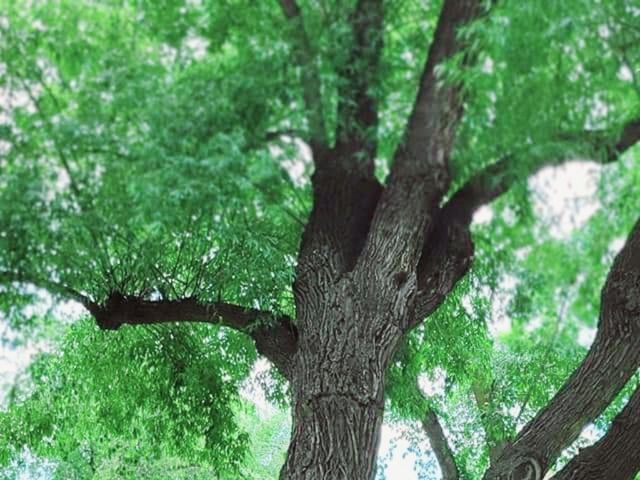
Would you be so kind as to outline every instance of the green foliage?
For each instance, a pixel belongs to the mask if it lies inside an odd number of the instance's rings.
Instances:
[[[4,69],[9,72],[2,85],[23,104],[7,106],[9,152],[2,159],[0,222],[3,268],[26,272],[29,278],[52,277],[99,300],[114,289],[131,294],[159,293],[164,297],[194,296],[210,300],[223,295],[226,299],[277,310],[290,310],[291,261],[299,233],[298,219],[308,208],[298,195],[291,196],[291,181],[262,143],[268,125],[279,122],[283,54],[271,51],[258,55],[244,37],[235,43],[223,42],[197,63],[192,55],[178,60],[176,51],[151,35],[163,31],[157,17],[142,30],[136,12],[129,7],[78,2],[37,3],[27,10],[12,2],[1,32]],[[250,266],[243,261],[248,252],[254,260]]]
[[[72,327],[55,353],[42,354],[29,368],[29,381],[13,389],[9,411],[0,414],[1,463],[6,463],[13,454],[25,447],[40,456],[59,462],[58,473],[64,478],[107,478],[109,470],[121,478],[148,478],[144,472],[162,462],[174,461],[178,466],[192,462],[220,475],[231,475],[238,471],[246,453],[249,437],[238,426],[233,407],[239,403],[238,388],[250,369],[255,353],[249,341],[241,335],[220,331],[216,328],[173,326],[140,329],[126,328],[116,333],[99,331],[90,320],[83,320]],[[92,477],[98,472],[107,476]]]
[[[63,297],[62,285],[101,303],[111,291],[148,298],[218,300],[293,314],[292,279],[300,233],[310,206],[308,166],[294,137],[307,135],[300,68],[293,64],[290,30],[275,1],[223,0],[0,1],[0,271],[19,271],[23,280],[0,281],[0,313],[23,337],[56,338],[50,353],[41,355],[14,389],[8,411],[0,413],[0,464],[19,458],[24,446],[37,456],[55,461],[60,478],[157,478],[170,472],[171,478],[274,478],[287,429],[283,413],[267,418],[239,402],[238,389],[255,359],[255,349],[243,337],[211,327],[124,328],[116,333],[99,332],[85,319],[62,334],[52,309],[33,309],[44,300],[40,287]],[[585,343],[576,341],[597,325],[600,290],[612,259],[640,210],[640,175],[637,149],[601,172],[598,192],[599,207],[586,224],[561,240],[550,234],[551,223],[535,207],[535,191],[526,181],[534,164],[565,158],[601,158],[624,121],[639,114],[640,17],[627,0],[580,0],[528,2],[512,0],[495,2],[492,13],[459,32],[469,45],[474,63],[459,56],[437,68],[443,82],[463,82],[465,115],[457,132],[452,167],[454,189],[488,163],[509,157],[517,185],[491,205],[492,220],[474,226],[474,268],[438,310],[407,338],[388,374],[388,418],[395,422],[418,421],[428,407],[436,410],[445,425],[465,478],[478,478],[487,464],[490,443],[507,440],[545,404],[584,355]],[[378,175],[384,176],[410,110],[442,1],[388,0],[380,74],[370,89],[380,108]],[[336,125],[340,70],[348,66],[351,37],[346,20],[355,0],[300,0],[312,55],[320,76],[325,124],[331,132]],[[270,371],[261,378],[268,398],[286,406],[286,381]],[[595,425],[603,430],[629,393],[627,388]],[[580,134],[586,129],[599,132],[602,142],[585,144]],[[445,385],[428,396],[418,386],[419,381]],[[292,163],[303,172],[292,176]]]

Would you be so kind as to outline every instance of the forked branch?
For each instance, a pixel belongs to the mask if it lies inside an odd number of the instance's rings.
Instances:
[[[558,165],[575,157],[568,155],[562,157],[550,158],[521,169],[513,169],[512,164],[513,159],[507,156],[495,163],[481,170],[456,191],[440,211],[436,222],[424,246],[418,269],[418,286],[420,293],[417,304],[415,318],[412,326],[418,324],[438,307],[461,278],[467,273],[473,259],[473,246],[469,228],[474,214],[480,207],[489,203],[507,191],[518,180],[532,175],[547,166]],[[580,141],[591,149],[600,149],[603,153],[594,160],[603,163],[611,163],[618,160],[623,153],[640,141],[640,117],[626,123],[617,139],[607,142],[602,132],[586,132],[579,136],[564,136],[566,140],[574,142]]]
[[[452,148],[455,131],[462,112],[459,97],[460,85],[442,83],[436,74],[436,66],[461,51],[462,45],[457,34],[460,27],[477,17],[481,10],[479,0],[445,0],[419,85],[417,97],[406,126],[403,139],[395,152],[387,187],[376,209],[371,228],[362,256],[363,264],[376,265],[381,277],[391,278],[399,272],[414,273],[423,246],[425,233],[433,227],[434,214],[449,184],[448,161]],[[394,242],[389,241],[389,232],[393,232]],[[415,284],[415,278],[409,277],[409,289],[411,283]]]

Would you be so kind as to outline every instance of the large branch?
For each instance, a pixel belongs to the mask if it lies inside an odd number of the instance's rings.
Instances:
[[[401,142],[395,153],[387,187],[376,209],[371,228],[362,256],[363,265],[376,265],[376,273],[381,281],[388,281],[398,274],[410,291],[415,287],[415,271],[421,252],[425,232],[430,230],[438,204],[449,185],[448,159],[452,149],[454,135],[461,112],[459,93],[460,86],[448,83],[443,84],[436,74],[436,66],[460,51],[462,47],[456,31],[480,13],[479,0],[445,0],[434,37],[420,81],[417,96]]]
[[[527,424],[484,476],[484,480],[495,480],[503,478],[518,480],[529,478],[540,480],[565,448],[576,439],[585,425],[595,419],[610,403],[640,366],[640,221],[638,221],[624,246],[615,259],[602,292],[598,331],[593,344],[584,360],[550,402]]]
[[[442,84],[442,79],[437,78],[436,67],[461,52],[463,47],[457,35],[458,29],[477,17],[481,11],[479,0],[445,0],[420,80],[417,95],[405,131],[405,138],[397,150],[393,169],[397,171],[407,170],[417,172],[425,172],[432,169],[440,170],[439,175],[448,175],[446,162],[450,153],[453,137],[461,112],[459,97],[460,85],[450,83]]]
[[[35,286],[61,298],[78,302],[84,306],[94,317],[99,328],[113,330],[125,324],[134,325],[155,324],[171,322],[200,322],[218,324],[240,331],[251,336],[255,342],[257,350],[271,361],[287,377],[292,357],[297,347],[297,331],[295,326],[287,316],[275,316],[267,312],[222,302],[202,303],[192,298],[176,300],[163,300],[153,301],[112,293],[103,304],[99,304],[87,296],[68,286],[55,281],[11,271],[0,271],[0,283],[16,283]]]
[[[414,317],[408,326],[410,328],[415,327],[438,308],[449,294],[468,271],[473,261],[474,249],[469,225],[455,221],[450,220],[449,209],[445,207],[439,213],[434,226],[425,243],[418,267],[418,293]]]
[[[431,408],[427,408],[424,417],[421,422],[424,430],[429,440],[430,446],[436,457],[441,471],[442,480],[459,480],[459,473],[452,450],[442,428],[436,413]]]
[[[451,198],[448,203],[450,214],[455,216],[458,222],[469,224],[475,211],[480,207],[492,201],[507,191],[518,180],[530,177],[545,167],[557,165],[577,157],[581,154],[575,151],[568,155],[548,158],[538,162],[530,163],[524,162],[515,169],[514,158],[509,155],[480,171],[464,184]],[[587,147],[591,150],[600,151],[600,155],[595,155],[593,161],[604,163],[612,163],[640,140],[640,118],[635,118],[626,123],[617,139],[607,141],[602,132],[585,132],[579,135],[560,135],[566,140]]]
[[[438,308],[460,279],[467,273],[472,261],[474,251],[469,228],[475,211],[482,206],[492,201],[507,191],[518,180],[532,175],[547,166],[558,165],[575,157],[575,154],[547,159],[536,163],[524,163],[522,168],[516,169],[512,167],[512,157],[506,157],[478,172],[459,189],[452,196],[439,212],[437,220],[424,246],[418,269],[418,280],[419,296],[414,320],[410,326],[416,325]],[[640,141],[640,117],[626,123],[617,139],[608,142],[602,132],[585,132],[581,135],[561,136],[573,143],[580,141],[591,150],[600,150],[602,154],[594,160],[603,163],[612,163],[630,148]]]
[[[303,91],[303,98],[306,110],[309,127],[310,145],[313,149],[326,147],[327,139],[322,102],[320,77],[313,51],[305,27],[301,10],[296,0],[279,0],[283,13],[290,23],[293,40],[293,57],[294,61],[301,71],[301,79]]]
[[[269,313],[254,309],[246,308],[233,304],[221,302],[203,303],[193,298],[173,300],[147,300],[113,292],[102,305],[92,305],[89,309],[99,326],[104,329],[116,329],[123,325],[140,325],[173,322],[203,322],[223,325],[250,335],[255,342],[257,350],[271,361],[287,377],[290,370],[292,357],[297,349],[297,337],[296,328],[287,316],[275,316]]]
[[[383,42],[383,26],[384,16],[382,0],[359,0],[350,18],[351,39],[351,47],[345,62],[338,70],[340,81],[338,96],[338,121],[336,135],[336,148],[351,157],[353,162],[369,162],[368,168],[372,168],[377,149],[378,108],[375,90],[379,81],[379,65]]]
[[[611,426],[603,438],[593,445],[582,450],[559,472],[550,479],[553,480],[594,480],[598,479],[617,480],[632,480],[640,470],[640,455],[638,455],[638,447],[640,443],[640,387],[638,387],[622,411],[615,417]]]

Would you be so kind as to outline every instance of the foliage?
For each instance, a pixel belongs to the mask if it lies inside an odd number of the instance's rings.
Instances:
[[[294,313],[291,284],[301,229],[310,208],[309,164],[299,139],[307,136],[300,68],[293,64],[290,31],[276,3],[243,0],[45,1],[0,0],[0,271],[21,271],[23,278],[0,284],[0,310],[14,328],[63,338],[32,364],[23,383],[15,386],[8,411],[0,413],[0,464],[19,457],[22,448],[55,462],[64,478],[149,478],[169,470],[177,478],[218,475],[273,478],[281,460],[277,448],[262,450],[256,445],[281,444],[287,430],[281,414],[266,419],[239,402],[238,389],[255,361],[255,350],[243,336],[214,327],[176,325],[100,332],[86,319],[64,332],[51,333],[60,316],[31,309],[45,291],[62,298],[67,287],[100,303],[113,291],[148,299],[224,300],[280,313]],[[477,479],[488,463],[489,443],[506,441],[549,400],[583,356],[587,342],[577,340],[593,331],[598,318],[600,289],[615,252],[638,214],[640,185],[637,149],[599,172],[596,211],[587,221],[563,237],[553,234],[554,220],[537,204],[535,187],[525,180],[541,160],[572,158],[601,159],[607,152],[598,145],[585,145],[577,135],[587,129],[600,135],[603,144],[618,136],[623,121],[639,114],[640,13],[624,0],[542,2],[499,1],[491,14],[461,31],[476,58],[470,67],[459,57],[438,67],[444,81],[464,80],[465,116],[458,130],[452,168],[454,189],[482,167],[508,155],[518,180],[510,192],[491,205],[491,220],[474,224],[475,259],[472,270],[434,315],[407,337],[388,374],[389,420],[396,422],[418,421],[428,407],[437,411],[445,426],[464,476]],[[380,78],[372,89],[380,107],[378,173],[384,176],[408,115],[441,2],[387,0]],[[355,1],[300,1],[322,87],[324,120],[333,132],[341,80],[336,72],[348,62],[349,34],[345,20]],[[268,398],[286,404],[285,380],[270,372],[264,380]],[[595,424],[602,432],[628,395],[629,386]],[[444,384],[428,394],[417,384]]]
[[[233,406],[239,404],[238,387],[250,369],[254,355],[252,347],[245,338],[237,334],[222,333],[216,328],[197,328],[181,326],[124,330],[117,333],[99,331],[90,320],[83,320],[72,327],[55,353],[43,353],[29,368],[29,383],[13,388],[9,411],[0,414],[2,463],[6,462],[18,448],[27,447],[31,452],[59,463],[56,473],[64,478],[107,478],[111,475],[127,478],[154,478],[150,472],[168,466],[161,463],[174,463],[177,470],[188,467],[191,461],[219,475],[237,472],[246,453],[249,437],[238,426]],[[220,348],[211,348],[213,341]]]

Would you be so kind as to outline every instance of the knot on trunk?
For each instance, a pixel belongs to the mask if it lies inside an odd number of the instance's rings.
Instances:
[[[482,480],[542,480],[546,469],[543,463],[536,454],[531,452],[525,453],[521,451],[515,453],[512,449],[511,453],[504,453],[490,468],[485,474]],[[509,449],[509,446],[505,446],[505,450]]]
[[[519,459],[509,477],[509,480],[542,480],[542,468],[539,461],[535,458],[531,456],[524,456]]]
[[[539,460],[531,454],[521,454],[510,461],[497,468],[498,471],[492,474],[488,472],[485,476],[485,480],[491,479],[500,480],[542,480],[543,476],[543,469]],[[499,460],[498,464],[502,463]]]

